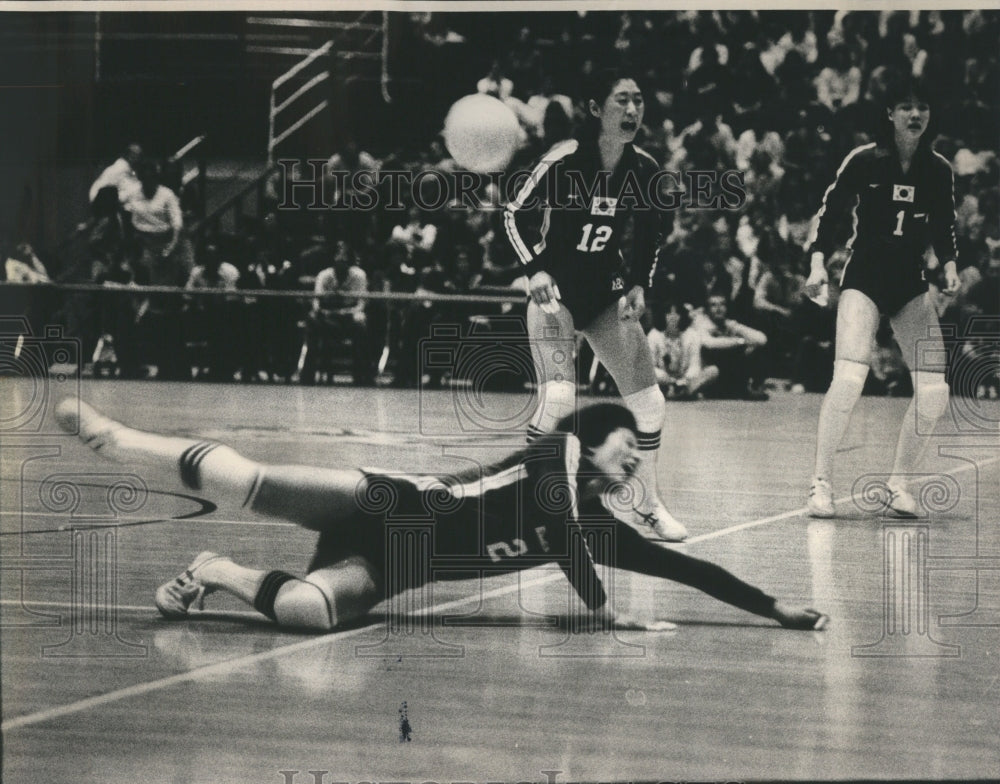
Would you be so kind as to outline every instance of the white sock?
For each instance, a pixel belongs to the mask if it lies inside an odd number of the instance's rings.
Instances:
[[[907,480],[907,474],[912,473],[920,464],[925,454],[937,422],[947,409],[949,398],[949,388],[943,374],[924,371],[916,371],[911,374],[913,380],[914,394],[904,416],[897,443],[892,473],[889,483],[891,488],[905,487]]]
[[[89,446],[102,455],[120,464],[148,467],[181,482],[189,489],[202,490],[215,502],[230,506],[246,507],[251,503],[257,490],[261,468],[259,464],[240,455],[231,448],[212,441],[165,436],[128,427],[103,416],[85,404],[81,404],[80,437]]]
[[[869,369],[866,364],[847,360],[836,360],[834,367],[833,379],[822,403],[817,432],[817,441],[814,477],[831,481],[834,457],[846,431],[853,410],[861,395]]]
[[[638,442],[641,460],[636,475],[644,495],[636,499],[638,508],[647,509],[659,499],[657,468],[657,462],[665,416],[665,399],[658,385],[651,386],[623,397],[623,401],[636,419],[638,430]]]

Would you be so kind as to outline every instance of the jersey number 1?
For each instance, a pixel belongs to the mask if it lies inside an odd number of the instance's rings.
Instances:
[[[905,210],[899,210],[896,216],[896,225],[892,235],[896,236],[903,236],[903,226],[905,215]]]
[[[583,228],[581,240],[576,247],[577,250],[583,252],[599,252],[603,250],[607,244],[613,232],[612,227],[605,225],[599,226],[594,232],[594,227],[592,223],[586,223]],[[590,236],[593,232],[593,238]]]

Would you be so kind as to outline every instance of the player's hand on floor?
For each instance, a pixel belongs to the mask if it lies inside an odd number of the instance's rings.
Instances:
[[[615,613],[605,606],[594,611],[595,618],[610,622],[611,627],[618,630],[660,632],[671,631],[677,628],[676,624],[665,620],[651,619],[647,620],[623,613]]]

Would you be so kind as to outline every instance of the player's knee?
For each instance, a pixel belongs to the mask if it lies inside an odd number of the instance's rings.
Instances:
[[[826,403],[837,410],[851,411],[861,395],[869,370],[868,365],[850,360],[837,360],[834,364],[834,374],[826,398]]]
[[[336,627],[338,621],[334,606],[319,586],[304,580],[295,580],[287,583],[282,587],[274,602],[274,611],[277,622],[283,626],[316,631],[329,631]]]
[[[923,371],[914,371],[912,375],[914,390],[914,404],[917,416],[922,421],[932,423],[937,421],[947,410],[950,394],[948,385],[943,374]]]
[[[576,386],[573,381],[566,379],[560,379],[545,382],[539,386],[539,403],[528,431],[528,441],[530,442],[544,434],[559,428],[561,423],[576,410]]]
[[[576,408],[576,386],[574,382],[568,379],[558,379],[544,382],[539,389],[540,399],[540,405],[560,410]]]

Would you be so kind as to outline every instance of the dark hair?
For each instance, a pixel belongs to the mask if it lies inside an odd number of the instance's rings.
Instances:
[[[894,129],[884,110],[891,111],[894,107],[911,99],[928,104],[932,109],[928,125],[920,139],[919,148],[930,148],[931,140],[936,137],[934,103],[928,84],[910,75],[901,73],[891,73],[887,80],[884,94],[881,102],[882,112],[879,117],[877,136],[880,145],[892,147],[894,143]]]
[[[885,108],[891,109],[911,98],[932,105],[931,93],[927,85],[923,81],[911,76],[903,74],[894,74],[887,82],[883,103]]]
[[[617,82],[626,79],[635,79],[634,75],[629,71],[619,67],[602,67],[594,70],[585,81],[582,97],[584,116],[581,134],[584,138],[596,139],[600,129],[600,120],[592,115],[589,108],[589,102],[592,98],[601,107]]]
[[[619,428],[626,428],[637,434],[639,429],[634,416],[625,406],[614,403],[600,403],[583,408],[562,418],[556,425],[555,430],[576,435],[584,448],[592,449],[603,443],[611,432]]]

